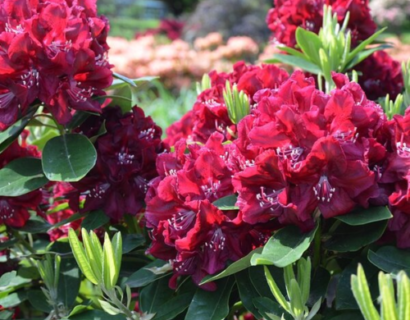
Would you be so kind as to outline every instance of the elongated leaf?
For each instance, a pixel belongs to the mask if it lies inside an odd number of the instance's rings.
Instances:
[[[230,195],[219,199],[212,203],[221,210],[236,210],[240,209],[236,206],[235,206],[237,199],[237,195]]]
[[[302,50],[305,54],[314,64],[318,65],[321,61],[320,62],[319,52],[322,47],[322,43],[318,35],[301,27],[298,27],[295,34],[296,38],[297,44]]]
[[[371,55],[375,52],[378,51],[384,50],[392,47],[392,46],[387,44],[383,44],[376,47],[370,49],[364,50],[358,53],[350,62],[345,68],[346,69],[342,71],[346,71],[353,68],[354,66],[358,64]]]
[[[266,297],[258,297],[253,299],[253,302],[256,308],[257,308],[264,318],[273,320],[292,319],[291,317],[286,317],[286,313],[279,305],[279,304],[272,300]]]
[[[298,260],[308,248],[315,235],[316,228],[308,233],[302,233],[297,227],[289,226],[278,231],[265,245],[261,254],[254,254],[251,259],[251,265],[274,265],[278,267],[284,267]]]
[[[153,318],[153,320],[166,320],[173,319],[178,315],[185,311],[189,306],[191,302],[192,298],[192,294],[188,293],[187,293],[176,296],[167,302],[158,310]]]
[[[78,134],[68,134],[53,138],[47,142],[44,148],[42,162],[43,170],[47,178],[52,181],[69,181],[71,182],[80,180],[93,168],[96,162],[97,156],[96,150],[90,141],[85,136]]]
[[[355,297],[360,309],[366,320],[380,320],[380,317],[373,303],[370,293],[369,288],[364,272],[363,268],[359,264],[357,275],[352,275],[351,280],[351,284],[354,297]]]
[[[340,252],[353,252],[358,250],[365,246],[370,244],[378,240],[382,235],[387,225],[387,221],[382,221],[369,224],[357,226],[349,226],[345,224],[340,225],[329,240],[325,242],[325,248],[328,250]]]
[[[105,235],[103,249],[103,283],[106,289],[111,290],[116,284],[116,279],[118,278],[119,270],[117,270],[117,265],[115,259],[114,249],[107,233]]]
[[[81,224],[81,227],[88,231],[94,230],[97,229],[105,224],[109,222],[109,217],[101,210],[97,210],[95,211],[89,212],[85,217]]]
[[[258,254],[262,252],[262,247],[256,249],[251,252],[246,256],[237,261],[234,262],[225,269],[225,270],[218,274],[213,276],[208,276],[200,283],[201,285],[207,283],[232,275],[241,271],[247,268],[251,267],[251,259],[254,254]]]
[[[313,74],[318,74],[322,73],[320,67],[311,62],[306,60],[299,57],[292,56],[280,54],[275,54],[272,59],[264,61],[267,63],[273,63],[280,62],[282,63],[291,65],[302,69]]]
[[[139,234],[125,234],[123,240],[123,254],[125,254],[131,252],[135,249],[144,245],[145,243],[145,238],[143,235]]]
[[[285,298],[272,276],[267,267],[265,266],[264,265],[264,270],[266,279],[270,289],[272,293],[276,300],[283,309],[290,313],[291,310],[288,302]],[[291,283],[293,279],[292,278]]]
[[[98,284],[98,280],[95,275],[90,265],[86,255],[85,251],[76,234],[74,230],[70,228],[68,237],[70,245],[75,258],[82,272],[86,277],[88,280],[95,284]]]
[[[398,314],[399,320],[403,320],[410,319],[410,283],[409,279],[406,274],[404,272],[400,273],[399,272],[398,281],[398,302],[397,306],[398,310]]]
[[[69,320],[126,320],[126,317],[122,315],[110,315],[107,313],[103,311],[99,310],[87,310],[87,311],[71,316],[70,316]]]
[[[29,192],[37,189],[45,185],[48,181],[43,172],[40,159],[32,158],[19,158],[7,164],[4,168],[0,170],[0,196],[9,196],[13,197],[23,195]]]
[[[103,275],[102,274],[102,265],[103,259],[101,252],[98,247],[95,247],[91,240],[91,237],[90,237],[85,229],[82,229],[82,237],[83,243],[85,250],[86,255],[88,259],[89,264],[91,267],[95,276],[99,283],[101,283]],[[100,242],[96,245],[101,246]]]
[[[128,279],[126,283],[130,288],[134,288],[143,287],[157,280],[164,277],[168,274],[155,274],[147,269],[155,267],[159,268],[165,265],[168,262],[161,260],[156,260],[154,261],[143,268],[137,271],[131,275]]]
[[[15,292],[10,294],[5,297],[0,299],[0,305],[4,308],[10,308],[15,307],[19,305],[23,302],[27,300],[27,293],[23,291],[18,291],[20,292]]]
[[[368,251],[368,258],[371,263],[380,269],[386,272],[396,274],[402,270],[410,274],[410,252],[406,250],[401,250],[395,247],[390,246],[386,246],[381,248],[375,252],[371,250]]]
[[[149,83],[156,79],[158,79],[158,77],[152,76],[148,76],[134,79],[130,79],[124,76],[117,74],[116,75],[116,79],[114,79],[113,83],[110,87],[105,90],[107,91],[114,90],[122,88],[125,86],[139,87],[143,86],[144,88],[148,82]]]
[[[186,314],[185,320],[221,320],[226,318],[229,313],[229,300],[232,289],[235,282],[233,278],[229,277],[221,280],[217,282],[217,290],[213,292],[208,291],[198,288],[192,300],[192,302],[188,309],[187,316]]]
[[[50,313],[53,308],[50,304],[47,303],[47,299],[43,292],[40,290],[29,290],[27,294],[28,299],[31,305],[37,310],[44,311],[42,312]]]
[[[60,301],[68,308],[72,308],[78,295],[81,281],[80,272],[79,268],[78,268],[74,259],[70,258],[68,259],[66,258],[61,261],[60,275],[58,283],[58,296]]]
[[[164,305],[170,300],[174,293],[174,291],[170,289],[168,285],[169,277],[163,278],[157,281],[152,283],[143,289],[140,293],[140,307],[142,311],[149,314],[152,313],[157,313],[162,307]]]
[[[114,255],[114,259],[116,271],[116,276],[114,280],[114,285],[117,282],[121,267],[122,257],[122,245],[123,247],[122,241],[122,237],[120,232],[117,232],[114,236],[112,242]]]
[[[387,207],[382,206],[380,207],[371,207],[367,209],[357,209],[346,215],[338,216],[335,218],[347,224],[353,226],[358,226],[367,224],[375,222],[387,220],[393,217],[392,215]]]
[[[398,316],[397,312],[396,305],[393,282],[390,275],[386,275],[380,271],[379,276],[379,289],[381,297],[381,315],[382,319],[398,320]]]

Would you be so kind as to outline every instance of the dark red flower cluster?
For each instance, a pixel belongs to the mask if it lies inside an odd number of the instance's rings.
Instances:
[[[367,97],[372,100],[376,100],[380,98],[384,98],[388,93],[390,95],[390,99],[395,99],[402,91],[404,87],[401,65],[399,62],[393,59],[384,51],[378,51],[353,68],[360,73],[359,78],[359,82],[361,86],[366,93]]]
[[[261,244],[277,226],[293,224],[306,231],[312,229],[317,218],[322,215],[325,219],[348,213],[357,207],[387,204],[387,187],[380,182],[387,156],[385,133],[387,120],[380,106],[368,99],[359,84],[350,82],[345,75],[334,74],[333,78],[337,86],[328,96],[316,88],[314,78],[307,78],[299,70],[287,79],[278,78],[266,85],[260,85],[253,76],[248,77],[244,86],[239,79],[238,87],[247,92],[252,103],[251,114],[242,119],[237,126],[231,129],[237,137],[230,143],[222,143],[227,138],[214,127],[209,139],[203,144],[203,136],[195,135],[198,140],[187,144],[185,140],[176,143],[174,153],[158,156],[157,165],[160,176],[151,183],[146,199],[146,212],[147,226],[152,229],[153,242],[149,252],[159,258],[172,261],[176,277],[180,275],[192,275],[197,283],[206,275],[216,273],[224,268],[226,261],[233,261],[242,257],[255,247]],[[221,211],[212,203],[216,200],[237,193],[236,204],[240,210]],[[246,239],[247,245],[243,246],[241,239]],[[266,69],[253,69],[259,73]]]
[[[408,110],[404,116],[398,115],[388,124],[389,130],[386,135],[393,137],[389,143],[391,151],[388,156],[388,163],[384,170],[381,182],[392,185],[392,189],[389,194],[389,204],[394,217],[389,222],[388,230],[395,235],[398,247],[405,248],[410,248],[410,190],[409,186],[410,178],[410,114]]]
[[[220,271],[225,267],[227,260],[234,261],[242,257],[255,248],[263,244],[269,236],[273,228],[267,224],[263,226],[246,224],[242,218],[242,214],[235,210],[221,211],[212,203],[218,199],[234,194],[232,179],[233,175],[247,166],[244,158],[239,152],[235,144],[223,144],[224,136],[218,132],[214,132],[203,147],[196,143],[187,144],[186,140],[179,141],[175,146],[175,152],[160,155],[157,160],[157,168],[159,176],[151,182],[146,199],[147,206],[145,215],[148,227],[152,229],[152,247],[147,251],[158,258],[172,261],[175,274],[170,283],[172,287],[176,286],[177,276],[192,275],[195,282],[199,283],[204,276]],[[215,289],[215,284],[207,284],[206,289]]]
[[[39,212],[39,206],[42,200],[42,195],[39,190],[35,190],[24,195],[15,197],[8,197],[0,196],[0,224],[5,224],[12,227],[23,227],[29,218],[30,216],[29,210]],[[33,157],[38,158],[40,155],[36,148],[32,146],[24,147],[25,143],[24,140],[21,147],[16,139],[7,149],[0,153],[0,168],[4,167],[10,162],[19,158],[28,157]]]
[[[291,47],[295,47],[296,43],[295,34],[297,28],[300,27],[318,33],[322,26],[323,12],[323,4],[331,5],[333,12],[338,14],[339,22],[342,22],[345,17],[347,12],[351,12],[348,27],[352,33],[352,45],[354,46],[360,41],[364,40],[369,37],[375,32],[377,27],[371,17],[367,0],[275,0],[275,7],[268,12],[267,21],[269,27],[273,33],[273,39],[279,43]],[[392,99],[395,99],[398,94],[403,90],[403,80],[400,63],[394,60],[385,51],[378,51],[353,68],[359,72],[359,82],[366,94],[368,99],[376,100],[389,94]]]
[[[223,98],[223,94],[227,81],[238,86],[238,90],[243,91],[248,95],[251,104],[254,102],[252,98],[255,93],[260,90],[266,88],[275,88],[288,78],[287,72],[273,65],[252,66],[248,66],[242,61],[234,64],[234,71],[231,73],[219,73],[213,71],[209,74],[211,81],[211,88],[204,91],[198,96],[192,110],[182,117],[182,119],[170,126],[167,130],[167,139],[165,140],[169,145],[173,145],[180,139],[184,138],[190,141],[196,141],[205,143],[213,132],[217,131],[223,134],[225,140],[233,140],[236,134],[236,127],[229,118],[227,109]]]
[[[368,0],[274,0],[274,7],[268,13],[266,20],[269,28],[273,33],[273,40],[285,46],[295,47],[296,43],[295,34],[297,28],[301,27],[317,34],[322,26],[323,12],[323,6],[326,4],[331,6],[333,12],[337,13],[339,22],[343,21],[347,13],[350,12],[350,17],[348,27],[351,30],[353,43],[366,39],[374,33],[377,27],[370,14]]]
[[[52,1],[38,0],[1,0],[0,5],[0,44],[2,49],[0,55],[0,130],[14,123],[18,117],[25,114],[32,103],[38,100],[44,103],[48,111],[52,113],[59,123],[66,124],[71,118],[72,110],[80,110],[96,112],[101,112],[101,105],[91,97],[104,94],[103,89],[109,86],[112,81],[112,74],[107,59],[108,46],[106,42],[107,33],[109,29],[108,22],[104,17],[97,17],[96,10],[96,0],[56,0]]]
[[[150,117],[145,117],[143,110],[135,106],[132,111],[123,115],[119,107],[108,107],[103,110],[102,117],[92,117],[80,127],[84,133],[90,136],[94,135],[101,124],[105,125],[106,133],[96,139],[95,145],[98,156],[96,165],[88,175],[80,181],[72,184],[77,189],[78,195],[77,200],[85,198],[84,211],[101,209],[110,217],[115,220],[120,220],[125,213],[136,215],[144,208],[144,199],[148,186],[148,182],[157,176],[155,163],[157,155],[167,150],[161,140],[162,130],[154,123]]]

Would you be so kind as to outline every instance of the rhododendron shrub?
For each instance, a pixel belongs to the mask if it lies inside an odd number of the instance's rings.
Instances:
[[[145,89],[152,77],[132,79],[111,72],[111,64],[106,60],[108,21],[96,15],[96,0],[11,1],[0,1],[0,130],[0,319],[110,319],[119,320],[162,319],[211,320],[230,319],[342,319],[368,313],[364,303],[378,299],[364,283],[380,270],[393,275],[379,276],[382,295],[398,285],[398,314],[408,297],[407,265],[410,260],[410,205],[409,186],[410,154],[410,113],[405,101],[410,101],[410,64],[401,67],[380,50],[384,46],[368,47],[379,33],[368,38],[373,30],[366,1],[328,1],[336,15],[324,6],[325,26],[316,30],[311,23],[323,14],[313,1],[299,2],[277,1],[276,21],[296,21],[319,35],[301,28],[295,30],[300,52],[288,46],[282,62],[301,62],[302,70],[288,72],[274,64],[250,65],[240,61],[226,72],[209,71],[197,86],[198,95],[190,111],[169,128],[161,128],[138,104],[138,91]],[[196,42],[197,47],[215,46],[221,40],[216,35]],[[381,313],[397,308],[383,300]],[[350,22],[341,27],[342,18],[351,15]],[[358,274],[349,285],[352,272],[358,268]],[[382,105],[374,100],[385,95]],[[401,81],[404,91],[395,85]],[[347,71],[352,65],[357,72]],[[289,5],[292,11],[281,10]]]

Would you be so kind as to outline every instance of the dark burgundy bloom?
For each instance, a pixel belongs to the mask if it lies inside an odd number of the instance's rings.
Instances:
[[[368,0],[274,0],[274,8],[269,11],[266,20],[269,28],[273,33],[273,39],[283,45],[295,47],[296,43],[295,34],[297,28],[301,27],[317,34],[322,26],[323,16],[323,8],[324,4],[331,5],[333,12],[337,13],[339,22],[343,21],[347,12],[351,12],[348,27],[352,33],[352,39],[354,44],[371,36],[376,30],[376,24],[371,18]]]
[[[0,121],[0,130],[8,127],[27,112],[28,106],[37,100],[44,103],[47,110],[51,112],[60,124],[65,124],[70,120],[73,110],[82,110],[96,112],[101,112],[101,106],[92,98],[96,95],[104,95],[103,89],[107,88],[112,82],[112,74],[107,59],[108,46],[106,42],[109,27],[107,21],[104,17],[98,18],[96,14],[96,1],[40,1],[18,1],[1,1],[0,22],[0,45],[2,49],[0,55],[0,98],[1,102]]]
[[[384,51],[378,51],[353,68],[360,73],[359,79],[359,83],[365,92],[368,98],[372,100],[376,100],[384,97],[388,94],[390,95],[390,99],[395,99],[402,91],[404,87],[402,71],[401,70],[401,65],[398,61],[394,60]]]
[[[157,176],[155,161],[158,155],[166,150],[161,140],[162,130],[154,123],[150,117],[145,117],[143,110],[137,107],[132,108],[132,112],[122,115],[120,107],[109,107],[104,109],[102,117],[105,121],[106,133],[98,138],[95,144],[98,154],[97,163],[93,170],[83,179],[73,185],[85,198],[84,211],[101,209],[114,220],[120,220],[125,213],[136,215],[141,212],[144,205],[144,199],[148,186],[148,182]],[[101,123],[100,119],[96,117],[96,122]]]
[[[227,109],[223,98],[226,82],[238,85],[238,90],[245,92],[249,98],[250,103],[254,103],[254,95],[258,90],[269,88],[273,89],[279,86],[282,82],[288,78],[287,72],[273,65],[262,65],[261,67],[251,66],[246,66],[244,62],[239,62],[234,65],[234,71],[228,74],[224,73],[218,73],[214,71],[209,74],[212,87],[206,90],[199,95],[196,102],[191,110],[179,121],[170,126],[167,130],[168,135],[167,140],[172,146],[178,139],[183,138],[198,142],[205,143],[214,132],[219,132],[223,134],[226,140],[234,140],[236,136],[236,127],[229,118]]]

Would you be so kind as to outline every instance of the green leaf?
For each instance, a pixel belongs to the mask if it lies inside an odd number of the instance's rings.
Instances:
[[[185,320],[220,320],[224,319],[228,316],[229,312],[229,300],[232,289],[235,282],[233,278],[229,277],[230,278],[225,278],[217,282],[217,290],[212,292],[208,291],[198,288],[193,298],[188,310]]]
[[[88,231],[95,230],[109,222],[109,217],[101,210],[95,210],[97,211],[92,211],[87,214],[81,224],[81,227]]]
[[[116,285],[116,281],[118,277],[119,273],[115,259],[116,258],[112,244],[107,233],[105,233],[104,243],[103,248],[103,266],[102,270],[103,276],[103,283],[104,287],[108,290],[112,289]]]
[[[410,274],[410,252],[406,250],[401,250],[395,247],[391,246],[386,246],[381,248],[375,252],[371,250],[368,251],[368,258],[371,263],[380,269],[386,272],[396,274],[403,270],[409,274]]]
[[[281,54],[275,54],[272,59],[265,61],[267,63],[273,63],[280,62],[282,63],[291,65],[302,69],[313,74],[319,74],[322,72],[320,67],[311,62],[306,60],[299,57],[292,56]]]
[[[156,274],[146,269],[149,268],[157,267],[159,268],[163,266],[168,262],[161,260],[158,259],[147,265],[143,268],[142,268],[131,275],[126,282],[127,285],[131,288],[136,288],[143,287],[159,279],[164,277],[168,274]]]
[[[86,277],[86,278],[94,284],[98,285],[98,281],[90,265],[83,246],[78,239],[77,235],[73,229],[68,230],[70,231],[68,236],[71,248],[75,258],[82,272]]]
[[[96,150],[90,141],[85,136],[78,134],[67,134],[49,140],[44,148],[42,160],[43,170],[49,180],[54,181],[69,181],[71,182],[78,181],[84,177],[94,166],[96,162],[97,156]]]
[[[329,271],[321,267],[318,267],[315,272],[313,276],[309,298],[308,303],[306,303],[310,306],[313,306],[317,300],[318,301],[320,299],[324,300],[331,277]]]
[[[379,320],[380,317],[373,303],[370,292],[368,283],[367,282],[364,271],[360,263],[358,267],[357,275],[352,275],[351,279],[351,283],[353,294],[358,304],[360,309],[366,320]]]
[[[150,284],[141,290],[140,295],[140,308],[143,312],[148,313],[157,313],[162,307],[165,304],[170,300],[174,293],[174,291],[170,289],[168,285],[169,277],[163,278]]]
[[[302,28],[303,27],[298,27],[295,34],[297,44],[301,49],[309,60],[313,62],[316,66],[320,64],[319,50],[322,49],[322,42],[317,34]]]
[[[347,224],[353,226],[358,226],[367,224],[375,222],[387,220],[393,217],[391,213],[387,207],[380,206],[382,207],[371,207],[367,209],[357,209],[346,215],[338,216],[335,218]]]
[[[364,50],[358,53],[350,62],[345,68],[343,71],[346,71],[353,68],[354,66],[358,64],[371,55],[375,52],[378,51],[384,50],[392,47],[392,46],[387,44],[383,44],[383,45],[378,46],[370,49]]]
[[[357,251],[363,247],[372,243],[373,243],[381,237],[387,225],[387,221],[381,221],[363,225],[355,226],[351,226],[344,224],[340,225],[334,232],[329,240],[325,242],[324,247],[328,250],[340,252],[352,252]]]
[[[296,226],[289,226],[278,231],[274,236],[270,238],[266,245],[264,246],[261,254],[254,254],[251,260],[251,265],[274,265],[278,267],[284,267],[298,260],[308,248],[313,239],[316,232],[317,228],[308,233],[302,233]]]
[[[103,310],[107,313],[111,315],[116,315],[121,313],[121,311],[117,308],[115,307],[111,304],[110,303],[100,299],[98,300]]]
[[[126,317],[122,315],[110,315],[103,311],[99,310],[92,310],[74,315],[69,317],[69,320],[126,320]]]
[[[282,315],[284,315],[286,320],[289,317],[286,317],[286,312],[280,307],[278,303],[266,297],[258,297],[253,299],[253,302],[255,306],[259,311],[261,314],[263,318],[274,320],[281,320]]]
[[[125,234],[123,238],[123,254],[129,253],[135,249],[144,245],[146,241],[144,236],[140,234]]]
[[[46,233],[52,226],[46,221],[40,217],[38,216],[34,216],[36,217],[31,217],[26,223],[24,227],[18,229],[18,231],[23,232],[34,234],[42,233]]]
[[[81,281],[80,272],[74,259],[65,259],[67,258],[61,260],[60,275],[58,285],[58,297],[61,302],[68,308],[72,308],[78,295],[80,287]]]
[[[393,281],[390,275],[387,275],[381,272],[379,274],[379,289],[381,300],[381,311],[382,319],[399,320],[397,311],[395,298]]]
[[[246,256],[234,262],[225,269],[225,270],[218,274],[213,276],[208,276],[203,279],[200,284],[201,285],[207,283],[232,275],[250,267],[251,267],[251,259],[254,254],[259,254],[261,253],[263,248],[261,247],[252,251]]]
[[[118,79],[114,79],[113,83],[109,88],[105,89],[107,91],[119,89],[124,87],[125,86],[130,85],[128,86],[135,87],[146,86],[146,85],[154,80],[158,79],[158,77],[152,76],[148,76],[134,79],[130,79],[122,75],[114,73],[116,74],[114,76]]]
[[[15,312],[13,311],[12,311],[5,310],[0,312],[0,320],[8,320],[12,319],[13,316]]]
[[[398,275],[397,284],[398,289],[397,300],[397,305],[399,320],[405,320],[410,318],[410,281],[408,277],[404,272],[400,272]]]
[[[355,260],[351,262],[348,266],[344,268],[339,278],[337,287],[336,292],[336,310],[355,310],[359,308],[354,298],[351,288],[351,276],[356,273],[357,268],[359,263],[363,265],[365,271],[369,282],[369,287],[374,301],[377,297],[378,293],[378,285],[377,278],[378,270],[365,259],[361,258],[360,260]]]
[[[29,290],[27,294],[28,299],[32,306],[37,310],[39,310],[46,313],[50,313],[53,308],[50,304],[47,303],[47,299],[42,290]]]
[[[2,251],[2,250],[10,248],[18,242],[18,240],[14,238],[15,239],[7,240],[9,241],[0,242],[0,251]]]
[[[22,277],[18,275],[16,271],[12,271],[3,274],[0,279],[0,291],[3,292],[7,291],[14,287],[21,286],[19,285],[30,283],[32,279],[27,279]]]
[[[236,210],[240,209],[236,206],[235,206],[237,199],[237,195],[228,195],[213,202],[213,206],[214,204],[219,209],[224,211],[225,210]]]
[[[27,293],[22,291],[18,291],[20,292],[15,292],[10,294],[5,297],[0,299],[0,305],[4,308],[11,308],[19,305],[26,300],[27,300]]]
[[[43,172],[40,159],[32,158],[19,158],[9,163],[3,168],[0,171],[0,196],[8,196],[12,197],[24,195],[45,185],[48,181]]]
[[[173,319],[178,315],[185,311],[189,306],[191,302],[192,298],[192,294],[190,293],[184,293],[173,298],[160,307],[162,308],[157,310],[155,315],[152,320],[166,320]]]
[[[25,116],[16,122],[11,126],[5,130],[1,132],[0,133],[0,153],[4,151],[21,133],[30,121],[32,117],[36,111],[36,109],[35,109],[33,110],[32,110]]]

